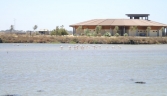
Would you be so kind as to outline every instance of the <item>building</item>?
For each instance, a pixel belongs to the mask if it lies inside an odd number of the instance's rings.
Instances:
[[[167,31],[167,26],[166,24],[164,24],[149,20],[149,14],[125,14],[131,19],[95,19],[79,23],[71,25],[69,26],[72,27],[73,27],[73,34],[75,35],[79,35],[84,32],[85,29],[89,30],[89,32],[95,32],[95,28],[98,26],[102,27],[101,28],[101,30],[100,34],[102,35],[106,32],[110,32],[112,34],[110,35],[115,35],[117,33],[122,36],[126,33],[130,36],[146,36],[153,37],[162,36],[166,36],[167,34],[165,31],[165,30]],[[118,30],[113,30],[117,27]],[[77,28],[78,28],[82,29],[78,31]]]
[[[49,30],[47,29],[41,29],[37,32],[39,32],[39,34],[44,35],[49,35]]]

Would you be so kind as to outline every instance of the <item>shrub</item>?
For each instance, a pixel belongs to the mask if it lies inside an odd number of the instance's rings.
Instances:
[[[55,27],[57,28],[51,31],[51,36],[54,35],[68,35],[67,29],[66,31],[63,25],[62,25],[60,29],[59,26]]]
[[[94,36],[97,36],[97,33],[95,32],[94,31],[92,35]]]
[[[2,43],[2,39],[0,37],[0,43]]]
[[[106,32],[104,35],[104,36],[109,37],[111,36],[111,33],[110,32]]]
[[[88,28],[84,30],[84,33],[87,37],[90,32]]]
[[[87,36],[92,36],[92,33],[88,33]]]
[[[95,36],[97,36],[101,37],[101,33],[99,33]]]
[[[120,36],[119,33],[117,33],[113,36],[119,37]]]
[[[127,36],[129,35],[126,33],[124,33],[125,38]]]

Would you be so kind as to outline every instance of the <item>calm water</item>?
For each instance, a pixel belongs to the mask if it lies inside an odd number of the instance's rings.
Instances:
[[[74,50],[74,48],[69,49],[68,46],[75,46],[71,44],[20,44],[17,47],[16,44],[0,44],[0,95],[12,94],[16,94],[20,96],[167,96],[167,45],[121,45],[120,44],[121,48],[116,45],[106,45],[101,45],[101,49],[98,44],[97,46],[99,47],[94,49],[93,45],[89,45],[83,44],[82,46],[87,47],[83,49],[79,48]],[[145,84],[135,84],[139,81],[147,82]],[[63,45],[63,49],[59,48]],[[115,46],[115,48],[111,47]]]

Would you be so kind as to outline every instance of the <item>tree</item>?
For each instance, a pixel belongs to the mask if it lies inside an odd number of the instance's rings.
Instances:
[[[162,33],[162,37],[165,33],[164,32],[164,27],[163,27],[160,29]]]
[[[98,25],[98,26],[95,27],[95,31],[97,35],[98,34],[101,32],[102,27]]]
[[[117,26],[115,26],[114,30],[117,34],[119,30],[119,27]]]
[[[131,36],[130,32],[133,32],[133,26],[130,26],[129,31],[130,31],[129,34]]]
[[[12,24],[10,27],[10,32],[13,32],[14,28],[14,26]]]
[[[87,36],[91,35],[90,34],[90,32],[88,28],[84,30],[84,34]]]
[[[55,35],[60,35],[59,32],[59,26],[56,26],[55,33]]]
[[[137,26],[130,26],[129,31],[130,29],[130,31],[135,33],[135,31],[137,36],[137,30],[138,30]]]
[[[136,32],[136,36],[138,36],[138,27],[136,26],[133,27],[134,32]]]
[[[147,27],[146,32],[147,30],[147,36],[150,36],[150,33],[151,27]]]
[[[80,33],[82,33],[82,26],[78,26],[78,28],[76,30],[78,34]],[[80,34],[80,35],[81,35],[82,34]]]
[[[35,30],[39,27],[36,25],[34,25],[33,29],[35,33]]]
[[[106,32],[104,35],[104,36],[109,37],[111,36],[111,33],[110,32]]]
[[[68,35],[67,29],[66,31],[63,25],[62,26],[61,25],[59,29],[59,26],[56,26],[56,29],[52,30],[51,35]]]
[[[62,26],[61,25],[58,33],[61,35],[68,35],[67,29],[66,31],[63,25]]]

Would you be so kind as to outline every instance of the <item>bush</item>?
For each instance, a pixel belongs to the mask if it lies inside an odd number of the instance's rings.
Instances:
[[[92,35],[94,36],[97,36],[97,33],[95,32],[94,31]]]
[[[95,36],[97,36],[101,37],[101,33],[99,33]]]
[[[127,36],[129,35],[126,33],[124,33],[125,38]]]
[[[113,36],[119,37],[120,36],[119,33],[117,33]]]
[[[59,36],[64,35],[68,35],[67,29],[66,31],[65,29],[62,25],[60,29],[58,25],[56,28],[57,29],[52,30],[51,35],[51,36],[54,35],[61,35]]]
[[[0,43],[2,43],[2,39],[0,37]]]
[[[104,36],[109,37],[111,36],[111,33],[110,32],[106,32],[104,35]]]
[[[84,33],[87,37],[90,32],[89,29],[85,29],[87,30],[84,30]]]

